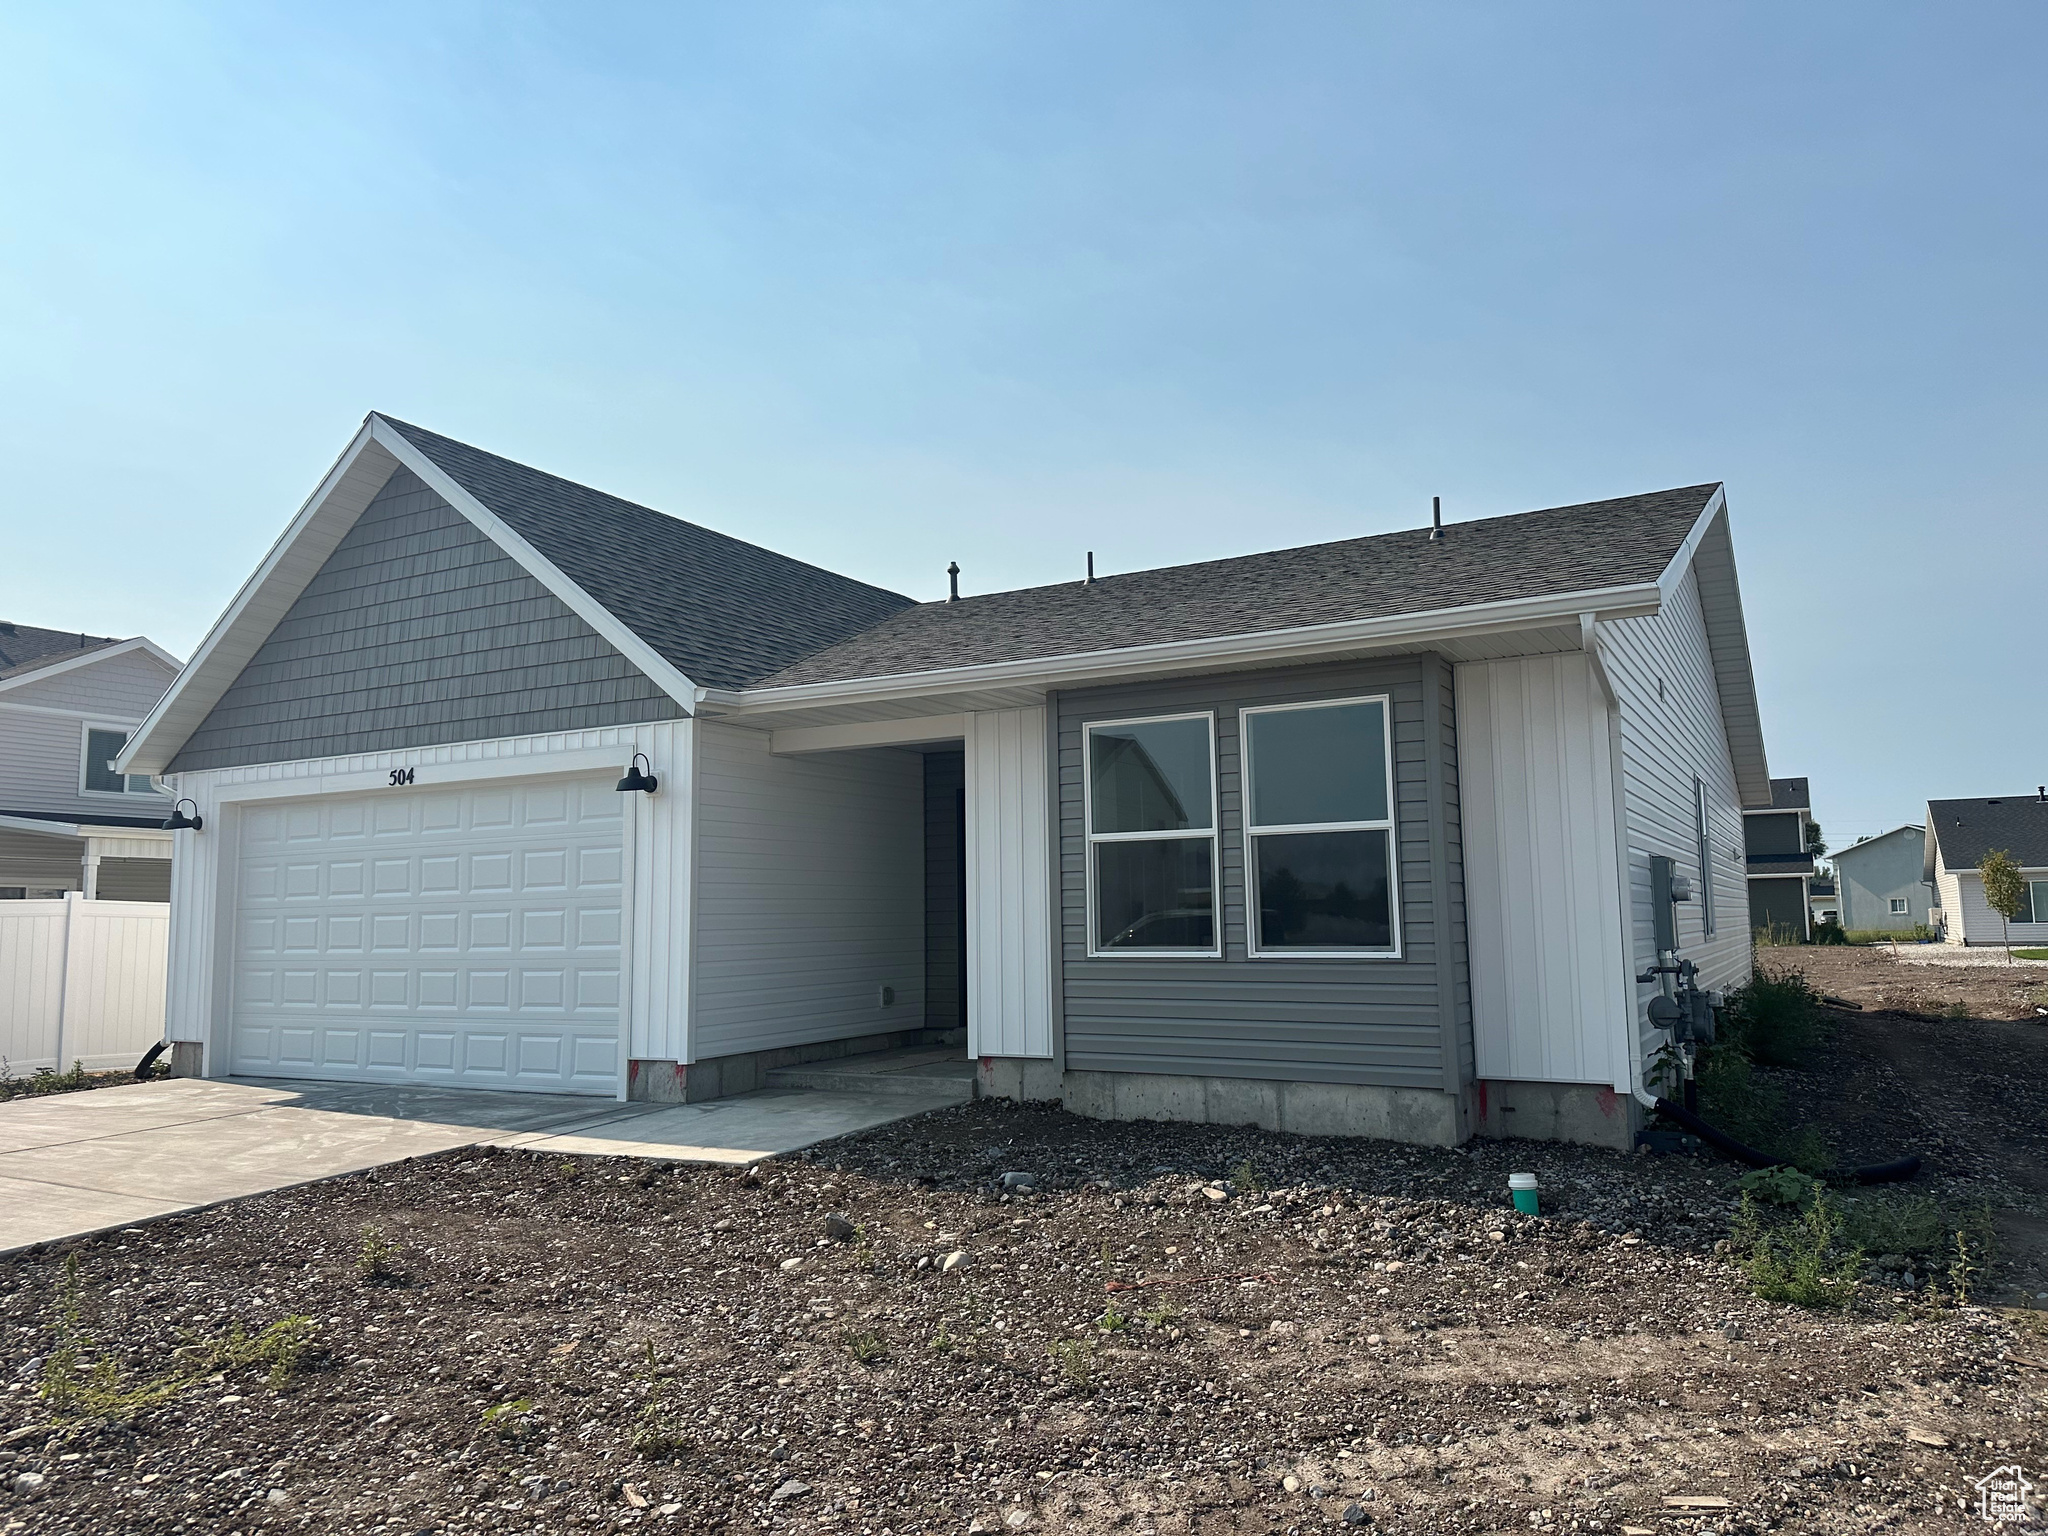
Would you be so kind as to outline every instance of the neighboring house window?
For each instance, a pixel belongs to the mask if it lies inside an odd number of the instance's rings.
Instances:
[[[125,745],[128,733],[124,730],[87,726],[85,736],[82,788],[87,792],[119,794],[156,794],[147,775],[121,775],[110,765]]]
[[[1090,724],[1084,731],[1091,954],[1170,953],[1213,956],[1220,953],[1215,894],[1217,881],[1214,717],[1204,714]]]
[[[1716,930],[1713,890],[1713,874],[1708,836],[1708,818],[1706,792],[1703,780],[1696,776],[1694,783],[1696,823],[1696,849],[1700,879],[1699,899],[1701,906],[1704,934],[1711,937]]]
[[[1250,916],[1249,951],[1256,956],[1350,956],[1398,953],[1390,746],[1385,697],[1300,706],[1268,706],[1242,710],[1247,894],[1257,896]]]
[[[2027,883],[2019,911],[2014,920],[2018,922],[2048,922],[2048,880],[2035,880]]]
[[[1908,901],[1904,898],[1889,898],[1889,912],[1893,915],[1905,915],[1908,911]]]

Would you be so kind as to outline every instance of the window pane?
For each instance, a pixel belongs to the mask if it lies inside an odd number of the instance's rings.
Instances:
[[[1208,719],[1200,718],[1096,728],[1087,733],[1090,758],[1092,829],[1099,833],[1208,829],[1212,827],[1211,762]]]
[[[2030,899],[2025,905],[2019,920],[2033,922],[2048,922],[2048,881],[2028,882],[2027,893]]]
[[[1388,861],[1388,833],[1381,831],[1259,835],[1253,841],[1259,888],[1259,948],[1263,951],[1285,949],[1392,948]]]
[[[1252,765],[1253,825],[1273,826],[1388,819],[1383,705],[1368,703],[1246,714]]]
[[[1214,949],[1213,865],[1210,838],[1095,843],[1097,950]]]
[[[84,783],[88,790],[125,793],[125,778],[111,769],[109,763],[125,745],[125,732],[89,730],[87,734],[87,758]]]

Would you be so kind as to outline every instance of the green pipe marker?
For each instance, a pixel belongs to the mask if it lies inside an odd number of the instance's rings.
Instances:
[[[1518,1212],[1530,1215],[1538,1215],[1538,1180],[1534,1172],[1514,1172],[1509,1175],[1508,1185],[1514,1206]]]

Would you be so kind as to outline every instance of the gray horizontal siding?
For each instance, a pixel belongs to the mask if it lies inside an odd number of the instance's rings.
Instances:
[[[1226,675],[1149,686],[1062,693],[1057,700],[1062,1012],[1068,1068],[1441,1088],[1469,1073],[1469,997],[1464,979],[1462,888],[1453,879],[1455,760],[1448,669],[1434,656]],[[1242,707],[1377,693],[1391,696],[1402,959],[1373,961],[1248,959],[1238,712]],[[1088,721],[1213,709],[1217,728],[1223,958],[1090,958],[1087,953],[1082,728]]]
[[[537,580],[408,471],[400,468],[372,502],[171,764],[170,772],[282,761],[677,718],[681,707]]]

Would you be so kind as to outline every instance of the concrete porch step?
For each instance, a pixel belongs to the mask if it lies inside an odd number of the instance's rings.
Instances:
[[[975,1096],[975,1065],[957,1050],[912,1047],[856,1055],[771,1069],[765,1076],[765,1085],[772,1088],[801,1088],[915,1096],[943,1102],[963,1102]]]

